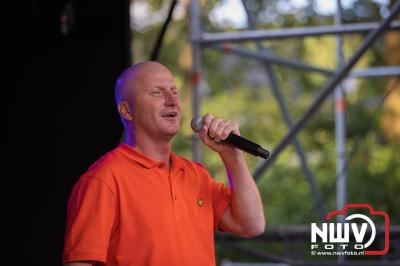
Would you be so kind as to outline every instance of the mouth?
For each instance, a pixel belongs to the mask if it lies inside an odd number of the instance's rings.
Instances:
[[[170,118],[174,118],[178,116],[178,113],[176,112],[169,112],[162,114],[162,117]]]

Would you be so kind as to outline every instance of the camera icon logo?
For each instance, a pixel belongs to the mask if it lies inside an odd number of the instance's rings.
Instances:
[[[383,211],[377,211],[369,204],[346,204],[343,209],[329,212],[326,217],[327,222],[323,223],[319,226],[315,223],[311,223],[311,246],[312,254],[315,254],[314,250],[331,251],[328,255],[337,255],[341,254],[350,255],[383,255],[389,252],[389,236],[390,224],[389,215]],[[377,249],[374,243],[377,235],[377,231],[374,219],[384,220],[384,244],[382,249]],[[333,222],[333,218],[337,216],[344,216],[343,222]],[[353,213],[348,216],[349,210],[355,210],[359,211],[363,210],[363,213]],[[341,250],[340,252],[331,250]],[[325,255],[327,253],[321,252]]]

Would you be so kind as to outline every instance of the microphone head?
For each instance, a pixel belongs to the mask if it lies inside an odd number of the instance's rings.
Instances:
[[[198,132],[202,129],[203,125],[203,117],[199,116],[195,116],[191,121],[191,127],[194,132]]]

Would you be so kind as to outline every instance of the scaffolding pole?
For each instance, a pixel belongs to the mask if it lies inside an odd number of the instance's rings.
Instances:
[[[274,54],[269,51],[268,54],[262,53],[261,55],[259,52],[243,47],[238,46],[234,46],[228,43],[223,44],[219,44],[208,47],[210,49],[221,51],[225,53],[229,53],[262,62],[268,62],[271,64],[275,64],[284,66],[308,72],[312,72],[321,74],[325,76],[333,76],[335,72],[334,70],[318,67],[293,59],[286,58],[278,56]],[[391,76],[396,76],[400,75],[400,67],[390,66],[381,66],[379,67],[375,67],[359,69],[354,69],[349,73],[348,77],[355,78],[384,77]]]
[[[345,24],[338,26],[326,26],[304,27],[268,30],[257,30],[233,32],[203,33],[191,41],[200,43],[204,45],[229,42],[238,42],[262,40],[271,40],[293,38],[297,38],[315,36],[345,34],[360,33],[367,33],[378,28],[380,23],[370,22],[372,23],[363,23]],[[400,29],[400,22],[397,21],[390,24],[386,30],[396,30]]]
[[[192,41],[200,37],[201,32],[200,17],[200,10],[199,5],[197,0],[192,0],[190,8],[190,27],[192,43],[192,71],[191,75],[192,91],[192,110],[193,116],[200,116],[200,109],[201,97],[200,92],[201,70],[201,48],[199,43]],[[194,161],[201,162],[201,155],[200,142],[198,134],[192,133],[192,158]]]
[[[362,78],[371,77],[380,77],[395,76],[399,76],[400,74],[400,67],[396,67],[386,66],[384,67],[376,67],[361,69],[356,69],[350,73],[350,77],[358,77]]]
[[[266,63],[264,62],[270,63],[277,64],[305,71],[313,72],[321,74],[328,76],[332,76],[334,73],[334,71],[319,67],[313,66],[309,64],[298,61],[299,60],[285,58],[275,55],[269,51],[268,53],[262,53],[255,51],[242,47],[234,47],[227,43],[222,45],[220,44],[211,46],[210,48],[228,53],[230,53],[249,58]]]
[[[346,155],[345,140],[346,136],[345,115],[345,102],[346,104],[344,89],[340,82],[334,91],[335,111],[335,132],[336,154],[336,209],[340,210],[344,207],[346,200],[346,189],[347,191],[346,182],[347,184],[346,174],[344,170],[346,166]],[[341,35],[337,34],[335,39],[336,43],[336,69],[341,69],[345,63],[343,48],[343,40]],[[334,16],[334,25],[340,27],[342,24],[342,13],[341,0],[336,0],[336,5],[337,9]],[[344,223],[344,215],[337,215],[337,222]],[[342,255],[338,255],[337,258],[338,262],[344,262],[346,257]],[[342,251],[343,249],[339,244],[338,251]]]

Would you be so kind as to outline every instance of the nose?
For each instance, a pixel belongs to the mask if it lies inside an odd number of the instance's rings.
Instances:
[[[178,95],[174,93],[169,91],[169,92],[166,93],[166,100],[165,104],[168,106],[175,106],[179,104],[180,100]]]

